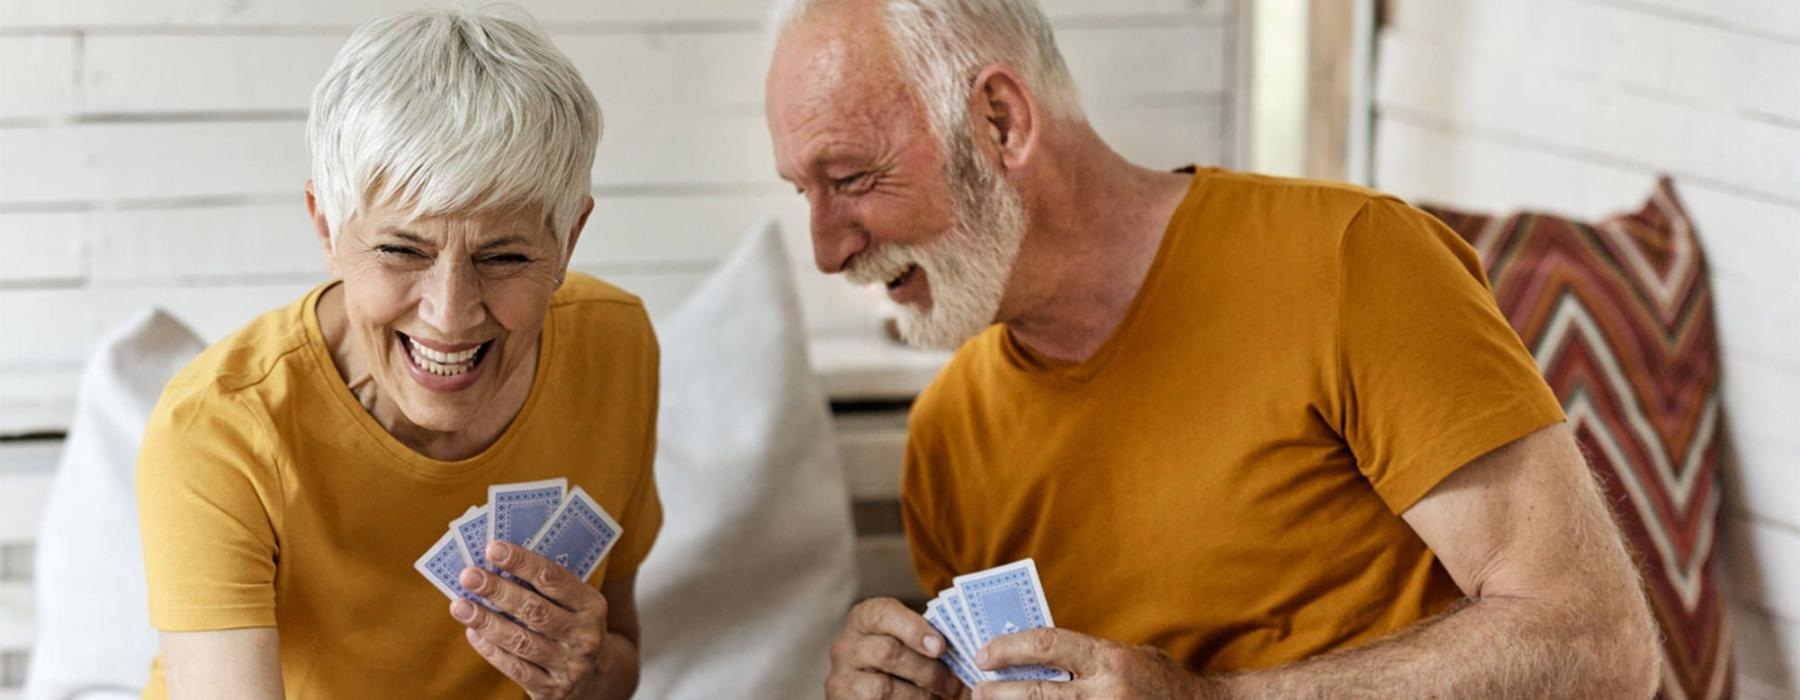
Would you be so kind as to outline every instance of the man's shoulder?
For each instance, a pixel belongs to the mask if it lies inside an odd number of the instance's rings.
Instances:
[[[1273,227],[1288,231],[1307,230],[1329,234],[1341,234],[1361,212],[1372,206],[1410,208],[1394,195],[1351,183],[1287,177],[1216,169],[1201,172],[1198,176],[1206,178],[1194,192],[1201,200],[1199,221],[1215,224],[1222,218],[1233,219],[1237,226]]]
[[[996,324],[966,342],[955,351],[951,358],[915,400],[911,408],[909,421],[912,431],[941,430],[943,425],[955,422],[944,419],[968,410],[972,402],[978,399],[992,381],[1004,360],[1002,344],[1005,340],[1005,326]]]

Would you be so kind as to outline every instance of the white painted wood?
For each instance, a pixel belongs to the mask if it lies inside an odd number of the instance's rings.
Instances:
[[[1393,0],[1389,5],[1390,35],[1453,42],[1440,53],[1442,61],[1453,63],[1496,52],[1540,70],[1586,80],[1613,92],[1635,91],[1728,111],[1742,110],[1794,120],[1800,117],[1800,91],[1779,88],[1792,82],[1792,68],[1800,58],[1800,43],[1637,10],[1611,0]]]
[[[0,368],[0,437],[63,431],[67,429],[73,413],[73,404],[79,376],[79,367],[41,367],[28,369],[12,369]]]
[[[907,438],[907,411],[903,410],[870,414],[851,413],[835,416],[835,430],[852,501],[894,501],[900,497],[902,467]]]
[[[54,471],[62,449],[62,441],[58,439],[36,439],[32,440],[22,440],[0,441],[0,473],[11,474],[47,474]]]
[[[1657,13],[1682,21],[1708,24],[1740,34],[1771,36],[1800,43],[1800,5],[1787,0],[1598,0],[1637,11]]]
[[[0,256],[0,283],[9,286],[35,285],[54,286],[78,282],[87,276],[89,247],[84,224],[87,215],[78,213],[35,213],[0,216],[0,249],[6,252]]]
[[[81,78],[85,112],[122,113],[252,111],[306,111],[312,91],[343,42],[344,33],[296,35],[100,35],[85,40]],[[570,31],[551,37],[582,73],[610,118],[617,109],[649,111],[663,119],[704,110],[760,111],[769,40],[758,33],[602,33]],[[1059,44],[1091,104],[1113,101],[1166,103],[1184,96],[1216,94],[1227,89],[1226,63],[1194,46],[1224,46],[1227,29],[1217,26],[1175,26],[1075,27],[1059,32]]]
[[[10,161],[35,163],[38,167],[0,169],[0,211],[9,205],[51,202],[105,202],[191,198],[296,197],[310,172],[301,120],[236,122],[88,124],[0,130],[0,149]],[[610,126],[612,136],[601,143],[595,169],[596,186],[633,186],[690,187],[697,184],[732,186],[775,183],[772,149],[761,113],[720,115],[671,120],[662,115],[616,110],[640,120]],[[1094,111],[1092,120],[1123,154],[1157,166],[1219,161],[1226,132],[1226,112],[1218,103],[1167,106],[1155,105]]]
[[[78,100],[76,73],[76,55],[78,40],[74,35],[0,36],[0,118],[65,114],[75,110]]]
[[[8,469],[0,472],[0,542],[31,542],[37,540],[37,531],[43,505],[54,470],[18,470]]]
[[[1777,525],[1727,514],[1721,524],[1721,542],[1725,552],[1724,560],[1733,592],[1738,599],[1753,602],[1757,606],[1784,620],[1800,621],[1800,587],[1793,584],[1800,579],[1800,531],[1785,525]],[[1790,654],[1800,650],[1800,646],[1788,649]]]
[[[861,331],[815,336],[809,344],[809,352],[814,370],[828,396],[838,400],[909,400],[925,388],[951,356],[950,352],[917,350],[888,339],[878,326]]]
[[[1739,687],[1741,697],[1769,697],[1792,698],[1785,691],[1799,686],[1789,670],[1800,668],[1800,623],[1774,616],[1765,610],[1740,600],[1733,600],[1727,610],[1732,628],[1735,656],[1734,661],[1741,679],[1753,681],[1749,688]]]
[[[77,26],[110,29],[138,28],[279,27],[295,28],[348,27],[378,15],[418,7],[419,3],[406,0],[318,0],[301,5],[281,0],[169,0],[149,4],[132,0],[10,0],[5,14],[0,14],[0,28],[45,29]],[[733,29],[753,31],[760,27],[773,3],[760,0],[609,0],[600,3],[577,0],[522,0],[518,3],[547,26],[578,24],[726,24]],[[1159,20],[1220,17],[1231,10],[1227,0],[1116,0],[1102,4],[1084,0],[1045,0],[1044,7],[1052,17],[1073,20],[1114,20],[1122,17]]]
[[[1415,40],[1399,34],[1387,34],[1381,41],[1383,60],[1378,77],[1377,107],[1385,112],[1400,111],[1456,126],[1464,131],[1489,131],[1623,162],[1668,170],[1688,180],[1701,178],[1800,203],[1800,126],[1761,122],[1707,107],[1691,106],[1631,93],[1596,90],[1594,84],[1471,53],[1452,61],[1440,60],[1448,45]],[[1800,51],[1796,49],[1791,66],[1800,66]]]
[[[0,652],[19,650],[27,650],[31,647],[35,631],[35,620],[33,590],[30,583],[0,582],[0,620],[5,622],[0,625]]]
[[[902,535],[863,536],[856,541],[856,561],[860,584],[859,599],[886,596],[907,599],[923,599],[928,597],[920,589],[911,565],[910,552]]]

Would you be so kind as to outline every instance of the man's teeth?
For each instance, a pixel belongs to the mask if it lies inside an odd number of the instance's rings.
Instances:
[[[429,372],[442,376],[453,376],[469,371],[473,366],[473,361],[481,346],[453,353],[440,352],[424,346],[408,338],[408,346],[415,364]]]

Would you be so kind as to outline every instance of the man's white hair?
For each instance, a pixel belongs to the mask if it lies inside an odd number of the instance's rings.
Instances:
[[[408,208],[413,218],[450,214],[474,214],[515,207],[539,207],[566,255],[568,236],[590,190],[592,166],[603,123],[599,105],[575,68],[521,9],[488,7],[479,10],[435,9],[402,13],[367,22],[354,32],[314,91],[308,128],[313,187],[334,244],[342,226],[372,204]]]
[[[968,127],[970,91],[979,72],[991,64],[1007,64],[1020,72],[1040,108],[1053,117],[1080,118],[1079,95],[1054,38],[1051,24],[1035,0],[868,0],[884,11],[885,28],[898,49],[902,72],[926,106],[927,117],[936,136],[948,146],[950,133]],[[771,22],[776,35],[781,35],[821,7],[840,0],[779,0]]]

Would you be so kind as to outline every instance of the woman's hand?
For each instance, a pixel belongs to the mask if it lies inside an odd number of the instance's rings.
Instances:
[[[471,646],[494,667],[523,687],[534,700],[601,697],[614,670],[621,651],[629,658],[635,658],[635,651],[616,648],[633,642],[617,634],[607,635],[608,602],[605,597],[566,569],[517,545],[494,541],[485,551],[489,561],[537,590],[471,566],[460,575],[462,585],[517,621],[462,599],[451,603],[451,615],[467,627],[466,635]],[[635,669],[629,669],[629,684],[635,685]]]

